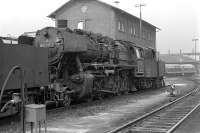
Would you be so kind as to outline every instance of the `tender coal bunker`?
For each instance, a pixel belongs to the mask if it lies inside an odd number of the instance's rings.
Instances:
[[[33,45],[34,38],[32,37],[27,36],[23,35],[22,35],[18,37],[18,43],[21,44],[29,45]]]

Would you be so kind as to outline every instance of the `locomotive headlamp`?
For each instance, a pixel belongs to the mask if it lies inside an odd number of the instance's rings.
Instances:
[[[42,87],[41,85],[40,90],[44,90],[45,89],[43,85]]]

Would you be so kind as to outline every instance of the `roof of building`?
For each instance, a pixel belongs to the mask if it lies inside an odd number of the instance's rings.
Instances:
[[[106,3],[101,0],[93,0],[99,2],[100,3],[110,7],[113,8],[113,9],[121,12],[131,16],[137,19],[141,19],[137,17],[121,9],[110,4]],[[57,12],[58,12],[62,9],[66,7],[66,6],[71,4],[76,1],[78,0],[70,0],[64,4],[49,15],[48,16],[48,17],[53,18],[55,18]],[[142,20],[143,22],[144,23],[145,23],[155,28],[160,30],[161,29],[155,26],[150,23],[149,23],[146,21]]]
[[[189,63],[192,63],[197,62],[195,60],[189,57],[182,55],[175,55],[171,54],[173,55],[169,54],[162,54],[158,56],[161,57],[159,58],[165,62],[167,63],[165,64],[173,64],[178,63],[176,64],[183,63],[187,63],[185,64]]]

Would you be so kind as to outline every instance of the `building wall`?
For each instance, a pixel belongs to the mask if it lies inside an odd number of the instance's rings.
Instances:
[[[133,16],[116,9],[109,6],[93,0],[77,0],[68,4],[67,7],[62,8],[57,14],[55,19],[58,20],[68,20],[68,27],[72,29],[77,29],[78,22],[82,21],[85,23],[84,26],[84,30],[89,31],[91,31],[95,33],[100,33],[104,35],[108,36],[114,39],[117,39],[130,41],[140,45],[146,46],[151,48],[155,48],[156,33],[156,29],[147,23],[146,22],[142,23],[144,36],[143,36],[142,40],[140,40],[139,19]]]
[[[78,22],[83,21],[84,23],[84,30],[91,31],[95,33],[100,33],[103,35],[109,36],[113,38],[115,37],[114,32],[114,26],[115,26],[113,22],[114,22],[114,11],[109,7],[92,0],[77,0],[69,5],[65,8],[59,11],[57,15],[56,16],[56,20],[60,20],[65,19],[63,20],[68,20],[68,27],[72,29],[77,29]]]
[[[138,44],[149,47],[153,48],[157,47],[155,46],[156,40],[156,29],[148,24],[144,22],[142,24],[142,30],[143,28],[142,35],[142,40],[140,40],[140,23],[139,19],[128,14],[125,14],[120,11],[115,11],[115,26],[116,24],[115,31],[115,38],[117,39],[130,41],[135,43]]]

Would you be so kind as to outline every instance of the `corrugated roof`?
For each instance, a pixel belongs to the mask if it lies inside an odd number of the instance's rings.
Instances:
[[[112,5],[101,0],[93,0],[99,2],[100,3],[110,7],[113,8],[113,9],[121,12],[131,16],[137,19],[141,19],[137,17],[119,8]],[[67,2],[63,5],[57,9],[49,15],[48,16],[48,17],[53,18],[55,18],[57,12],[58,12],[65,7],[70,4],[78,0],[71,0]],[[144,23],[145,23],[151,26],[160,30],[161,29],[155,26],[150,23],[149,23],[146,21],[142,20],[143,22]]]

